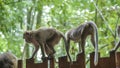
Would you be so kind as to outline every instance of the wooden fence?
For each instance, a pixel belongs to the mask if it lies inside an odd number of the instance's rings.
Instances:
[[[90,68],[120,68],[120,52],[115,52],[117,53],[111,52],[110,51],[110,56],[108,57],[100,57],[100,53],[99,56],[99,61],[97,66],[94,66],[94,52],[90,54]],[[81,53],[82,54],[78,54],[76,58],[77,58],[75,62],[74,60],[72,64],[71,64],[67,61],[67,57],[65,56],[59,58],[58,64],[58,68],[85,68],[85,54]],[[55,68],[55,66],[54,59],[48,60],[44,61],[46,62],[38,63],[34,63],[34,59],[31,60],[27,59],[26,62],[26,68]],[[22,68],[22,60],[19,60],[18,63],[18,68]],[[50,63],[48,66],[48,61]]]

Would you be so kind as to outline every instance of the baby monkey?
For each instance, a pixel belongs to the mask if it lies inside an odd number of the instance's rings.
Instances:
[[[17,57],[11,53],[9,52],[5,52],[7,53],[0,54],[0,68],[18,68],[17,65]]]
[[[36,30],[28,31],[24,32],[23,37],[27,43],[32,43],[34,45],[35,49],[35,50],[32,55],[31,59],[35,56],[36,52],[40,49],[38,48],[41,47],[42,57],[43,62],[45,59],[46,61],[45,55],[45,51],[46,53],[48,57],[48,58],[52,58],[55,52],[54,46],[59,43],[60,39],[63,38],[65,44],[65,48],[67,46],[66,39],[62,33],[57,30],[53,28],[40,28]],[[68,53],[67,54],[68,55],[70,62],[71,60],[71,59]]]
[[[79,54],[81,52],[80,47],[82,47],[82,51],[84,54],[84,48],[86,39],[89,34],[91,37],[91,41],[95,49],[95,51],[94,64],[97,65],[98,63],[98,33],[96,24],[93,22],[87,22],[81,25],[76,28],[70,30],[66,33],[67,41],[67,45],[68,43],[67,47],[66,47],[68,52],[69,52],[70,44],[70,40],[74,41],[75,42],[79,43]]]

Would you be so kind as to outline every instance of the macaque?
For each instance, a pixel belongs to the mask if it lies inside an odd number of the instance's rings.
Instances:
[[[7,53],[0,54],[0,68],[17,68],[17,58],[11,53],[7,52]]]
[[[23,37],[27,43],[32,43],[34,45],[35,49],[35,50],[32,55],[31,59],[34,57],[39,48],[40,47],[41,47],[42,57],[43,62],[46,58],[45,57],[45,51],[48,57],[49,58],[53,57],[54,53],[55,53],[54,46],[59,43],[59,42],[62,37],[65,43],[65,48],[67,46],[66,39],[62,33],[53,28],[39,28],[39,29],[31,31],[28,31],[24,32]],[[67,54],[70,60],[71,62],[71,59],[69,55],[68,54],[67,52]]]
[[[76,28],[72,29],[67,32],[66,33],[67,45],[68,43],[67,47],[66,47],[68,52],[69,52],[70,46],[70,42],[71,40],[79,44],[79,53],[80,53],[84,53],[84,49],[85,43],[87,36],[91,35],[89,36],[91,36],[91,41],[95,49],[95,51],[94,64],[97,65],[98,63],[98,34],[97,27],[95,23],[91,21],[92,22],[87,22],[81,25]],[[81,51],[80,46],[82,48],[82,52]]]
[[[111,51],[114,52],[118,51],[117,50],[120,46],[120,24],[118,27],[117,25],[116,32],[117,32],[117,36],[119,39],[119,41]]]

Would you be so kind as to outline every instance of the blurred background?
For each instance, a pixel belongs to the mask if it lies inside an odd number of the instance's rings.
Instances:
[[[22,58],[24,46],[27,45],[28,45],[26,49],[26,55],[25,53],[26,58],[28,58],[32,55],[33,49],[34,47],[30,44],[26,44],[24,41],[23,36],[23,32],[27,30],[33,30],[37,29],[41,27],[52,27],[57,29],[65,34],[68,29],[74,28],[78,26],[86,21],[94,21],[96,24],[98,28],[98,30],[99,36],[98,34],[99,42],[99,51],[103,57],[105,56],[109,56],[109,52],[115,45],[115,44],[118,40],[117,36],[116,35],[116,30],[115,30],[117,25],[120,25],[119,16],[120,18],[120,0],[75,0],[0,0],[0,53],[8,52],[12,52],[15,55],[20,59]],[[89,53],[93,52],[95,50],[94,49],[90,41],[90,37],[88,37],[86,41],[85,51],[86,55],[86,63],[88,68],[89,68],[89,63],[87,63],[89,60]],[[55,56],[57,58],[61,56],[65,56],[66,54],[63,40],[61,40],[57,46],[55,46],[56,53]],[[75,60],[76,56],[78,53],[78,46],[76,43],[72,42],[71,41],[71,46],[70,53],[73,60]],[[38,61],[40,58],[41,60],[41,54],[40,50],[37,54]]]

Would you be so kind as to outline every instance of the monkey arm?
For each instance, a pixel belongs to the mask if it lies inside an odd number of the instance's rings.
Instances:
[[[67,39],[66,43],[67,42],[65,45],[66,45],[66,51],[69,52],[70,46],[70,39]]]
[[[70,45],[69,43],[67,47],[66,45],[66,51],[69,58],[70,62],[72,62],[72,60],[69,53]]]
[[[83,52],[82,51],[81,43],[79,42],[78,41],[79,47],[79,53]]]
[[[46,60],[45,55],[45,51],[44,53],[45,49],[45,46],[44,48],[45,44],[46,43],[40,43],[39,41],[40,45],[42,54],[42,60],[45,61]]]
[[[39,43],[34,39],[32,39],[32,42],[35,48],[33,53],[31,59],[34,58],[35,55],[39,49]]]
[[[45,53],[45,45],[46,43],[42,41],[41,42],[39,38],[39,41],[38,38],[36,39],[32,39],[33,44],[35,47],[35,52],[34,50],[33,54],[31,58],[33,58],[39,49],[39,46],[41,48],[42,58],[43,62],[44,61],[46,60]]]
[[[35,45],[35,48],[31,58],[32,60],[39,49],[39,45]]]
[[[69,53],[70,45],[70,39],[68,38],[66,39],[63,37],[65,44],[65,48],[67,53],[68,59],[69,57],[70,62],[72,62],[72,60]]]
[[[44,43],[43,44],[42,42],[41,47],[42,56],[45,57],[44,48],[45,50]]]
[[[85,40],[81,40],[81,41],[82,53],[86,52],[85,51],[84,46],[85,48]]]

